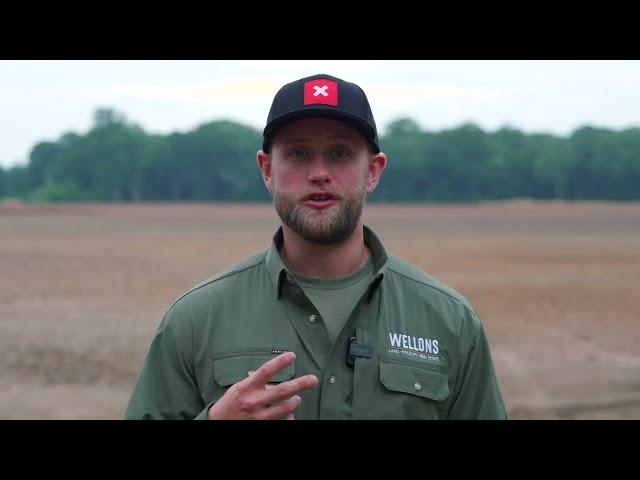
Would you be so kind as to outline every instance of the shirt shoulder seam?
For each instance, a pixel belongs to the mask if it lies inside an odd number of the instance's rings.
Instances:
[[[456,301],[461,304],[467,308],[472,312],[477,315],[475,311],[468,303],[463,300],[452,295],[448,292],[434,285],[425,282],[402,273],[392,267],[388,267],[388,270],[393,272],[398,275],[402,277],[433,289],[438,291],[444,294],[448,297]]]
[[[170,310],[182,299],[189,294],[206,286],[234,275],[239,274],[247,270],[255,267],[265,263],[265,258],[263,258],[258,262],[253,264],[245,267],[239,270],[234,270],[223,275],[219,277],[215,277],[204,283],[193,287],[187,291],[175,300],[169,309]]]

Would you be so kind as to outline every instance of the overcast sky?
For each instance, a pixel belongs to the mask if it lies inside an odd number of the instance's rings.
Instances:
[[[41,141],[55,141],[66,132],[86,133],[91,126],[93,113],[97,107],[110,107],[123,112],[130,121],[155,134],[189,130],[203,123],[224,118],[262,129],[274,94],[286,82],[324,72],[358,84],[367,92],[381,135],[389,122],[401,116],[413,117],[424,129],[434,131],[454,127],[464,122],[473,122],[489,132],[508,124],[527,132],[546,132],[565,135],[586,124],[617,129],[640,125],[640,61],[265,61],[0,61],[0,165],[26,164],[31,147]]]

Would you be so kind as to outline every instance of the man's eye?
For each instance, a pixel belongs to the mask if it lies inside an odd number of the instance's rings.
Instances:
[[[343,159],[347,157],[348,155],[346,151],[342,150],[337,150],[333,152],[333,157],[339,159]]]
[[[295,158],[299,159],[303,159],[307,157],[307,153],[305,150],[295,149],[297,150],[293,150],[292,154]]]

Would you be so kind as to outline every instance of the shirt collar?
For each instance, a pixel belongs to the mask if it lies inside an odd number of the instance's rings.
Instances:
[[[374,272],[370,286],[367,300],[370,301],[381,281],[387,268],[388,258],[386,251],[382,243],[376,234],[368,227],[364,224],[363,229],[365,245],[370,249],[372,256]],[[279,227],[274,236],[271,246],[267,252],[266,257],[266,265],[269,275],[273,282],[275,289],[277,299],[280,299],[282,282],[287,278],[287,275],[292,276],[282,261],[279,251],[284,239],[282,227]]]

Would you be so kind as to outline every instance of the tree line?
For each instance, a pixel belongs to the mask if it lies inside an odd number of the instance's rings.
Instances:
[[[435,132],[425,131],[411,118],[400,118],[389,124],[379,143],[390,160],[381,182],[368,201],[401,202],[470,202],[516,198],[579,200],[640,200],[640,127],[617,131],[587,126],[579,128],[566,138],[543,133],[526,134],[514,128],[504,127],[494,132],[486,132],[474,124],[464,124],[452,129]],[[93,127],[83,136],[69,131],[54,142],[40,142],[32,148],[27,165],[0,170],[0,198],[13,198],[37,202],[76,201],[120,202],[156,201],[200,201],[257,202],[270,201],[255,162],[255,153],[261,146],[261,132],[251,127],[224,120],[204,124],[189,132],[164,135],[149,134],[113,109],[99,109],[95,111]]]

